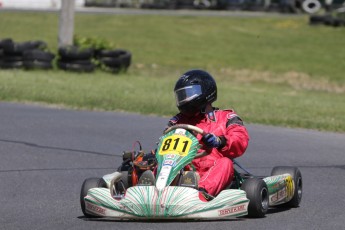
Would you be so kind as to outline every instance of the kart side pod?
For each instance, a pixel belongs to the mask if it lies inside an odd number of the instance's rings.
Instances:
[[[269,191],[270,195],[270,206],[273,206],[282,204],[287,207],[294,207],[292,208],[298,207],[301,201],[302,197],[302,188],[303,190],[302,176],[300,171],[297,167],[283,166],[277,166],[272,169],[271,175],[273,176],[264,179],[268,186]]]
[[[295,186],[292,178],[290,174],[282,174],[284,175],[279,175],[263,178],[266,183],[268,188],[269,196],[269,204],[270,206],[274,206],[285,203],[289,202],[293,197],[294,195],[294,188]]]

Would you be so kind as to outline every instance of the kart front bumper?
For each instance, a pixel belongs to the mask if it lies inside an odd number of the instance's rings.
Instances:
[[[117,200],[112,197],[108,188],[94,188],[89,190],[87,196],[84,198],[85,202],[85,211],[93,216],[108,217],[119,219],[214,219],[231,218],[239,216],[247,215],[247,210],[249,201],[244,191],[235,189],[224,190],[214,199],[208,202],[204,202],[199,199],[199,192],[193,188],[170,186],[161,191],[154,186],[135,186],[127,189],[124,198]]]

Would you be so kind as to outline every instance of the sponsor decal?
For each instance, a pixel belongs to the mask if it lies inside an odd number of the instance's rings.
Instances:
[[[283,189],[279,191],[273,195],[272,194],[271,200],[272,202],[276,202],[281,200],[285,198],[287,194],[286,192],[286,188]]]
[[[272,193],[276,192],[280,190],[284,187],[285,187],[285,182],[283,181],[279,181],[277,182],[273,183],[275,184],[270,184],[269,186],[272,191]]]
[[[281,188],[284,184],[284,182],[282,181],[278,181],[280,182],[277,182],[270,187],[274,188]]]
[[[174,154],[168,154],[164,157],[167,159],[174,159],[176,155]]]
[[[174,160],[166,160],[163,162],[163,166],[173,166],[175,162]]]
[[[189,75],[184,75],[186,74],[183,75],[180,77],[181,81],[186,81],[188,79]]]
[[[160,172],[159,177],[167,177],[169,174],[169,172]]]
[[[212,93],[206,96],[206,100],[208,100],[215,95],[216,92],[214,90]]]
[[[130,212],[135,206],[133,204],[129,204],[123,205],[124,204],[119,204],[118,208],[123,211],[125,211]]]
[[[285,179],[286,185],[287,195],[286,195],[288,198],[292,198],[294,194],[294,184],[293,180],[291,176],[289,176]]]
[[[105,215],[105,212],[106,210],[98,206],[94,205],[90,203],[86,203],[87,207],[87,209],[100,214]]]
[[[163,166],[159,174],[159,177],[168,177],[170,173],[171,169],[171,166]]]
[[[162,172],[170,172],[170,168],[172,167],[169,166],[163,166],[162,168]]]
[[[243,125],[243,122],[241,118],[236,114],[232,113],[228,113],[227,116],[228,122],[227,120],[226,127],[227,127],[233,124],[242,125]]]
[[[228,121],[229,120],[235,117],[238,117],[238,115],[234,113],[228,113],[227,116]]]
[[[218,212],[218,216],[223,216],[231,214],[245,211],[245,204],[241,205],[240,205],[232,207],[227,209],[219,210]]]
[[[184,129],[179,129],[179,128],[175,130],[175,134],[178,135],[186,136],[186,130]]]

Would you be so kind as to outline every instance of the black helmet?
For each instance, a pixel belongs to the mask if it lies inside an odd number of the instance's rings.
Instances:
[[[191,114],[196,113],[206,107],[207,104],[216,101],[217,97],[217,88],[216,83],[214,79],[210,74],[205,71],[201,70],[190,70],[182,75],[178,80],[175,85],[174,92],[175,92],[176,102],[178,108],[182,113]]]

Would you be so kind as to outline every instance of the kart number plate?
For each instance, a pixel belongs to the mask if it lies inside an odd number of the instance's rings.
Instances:
[[[172,154],[178,154],[181,156],[187,156],[189,151],[192,144],[192,140],[189,138],[185,136],[177,135],[173,135],[165,138],[162,142],[161,146],[159,150],[159,155]]]

